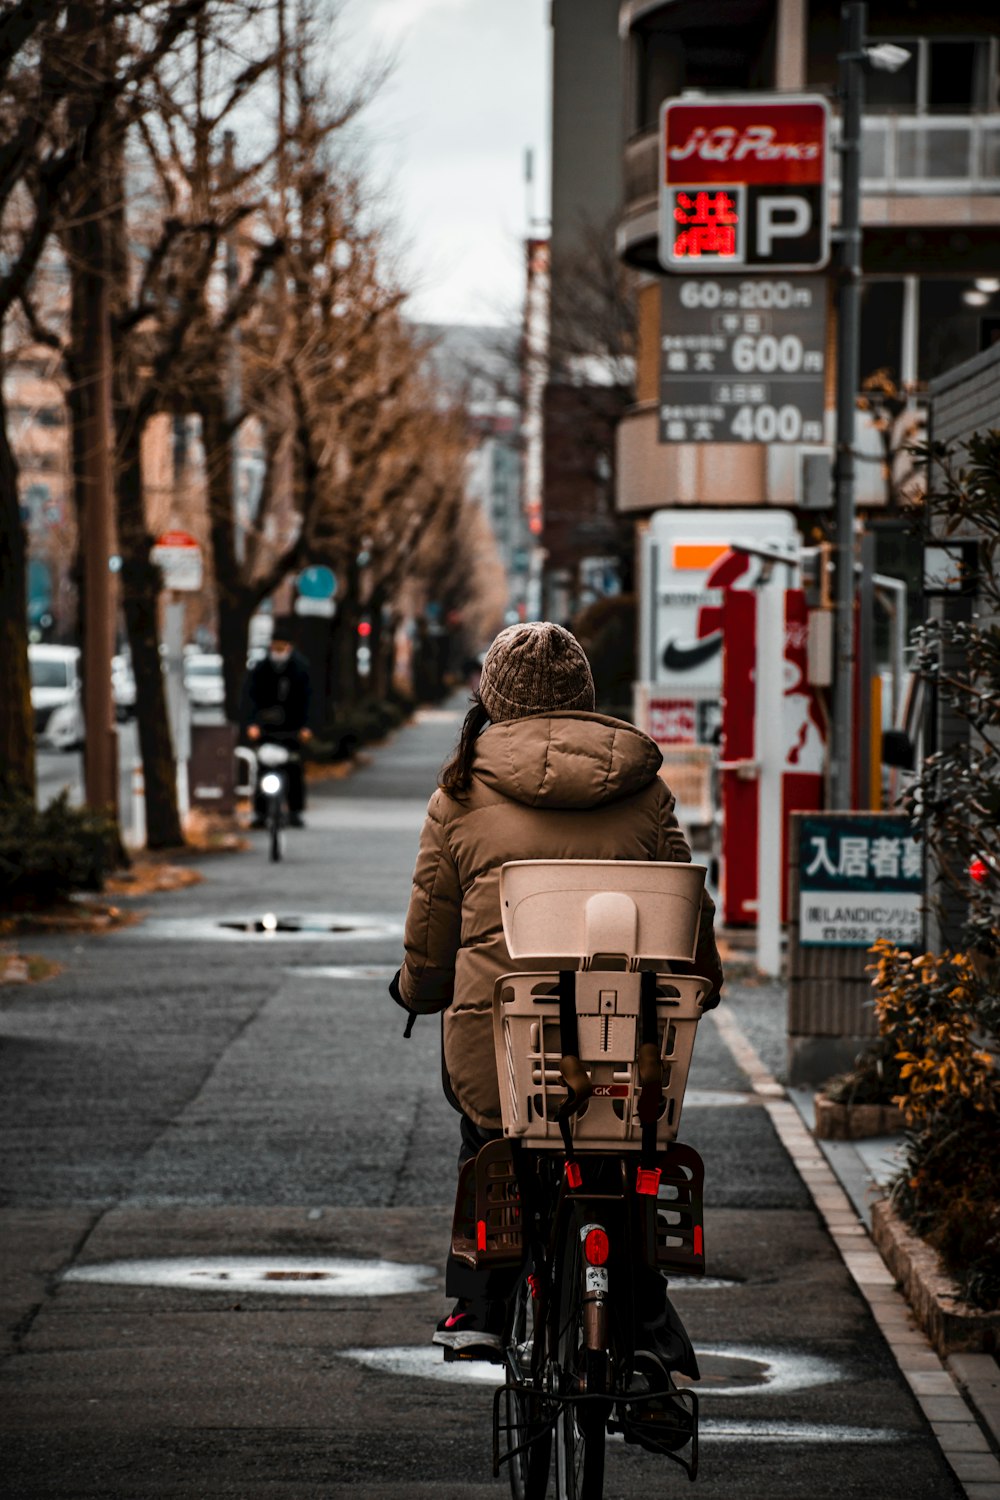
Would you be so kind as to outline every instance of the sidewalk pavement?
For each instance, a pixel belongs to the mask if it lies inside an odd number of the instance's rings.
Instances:
[[[815,1094],[807,1088],[785,1087],[776,1077],[782,1073],[784,985],[759,979],[748,984],[738,979],[725,993],[732,1003],[710,1014],[758,1094],[764,1097],[776,1132],[789,1153],[861,1294],[865,1297],[899,1367],[933,1429],[942,1450],[970,1500],[1000,1500],[1000,1361],[992,1354],[953,1354],[942,1362],[917,1325],[892,1276],[871,1243],[872,1201],[883,1195],[902,1161],[902,1135],[844,1142],[814,1139]],[[739,949],[734,947],[735,971],[740,974]],[[744,1008],[748,999],[754,1008],[750,1013]]]

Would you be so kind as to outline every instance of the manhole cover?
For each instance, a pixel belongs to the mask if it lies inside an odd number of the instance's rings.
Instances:
[[[260,912],[256,913],[233,913],[215,917],[149,917],[142,923],[121,931],[128,939],[144,938],[165,941],[224,941],[299,942],[400,939],[403,931],[402,920],[380,915],[316,912]]]
[[[307,918],[267,914],[255,918],[221,920],[220,927],[249,934],[279,934],[313,932],[339,934],[355,931],[353,924],[342,922],[331,922],[321,918]]]
[[[381,1260],[357,1260],[322,1257],[229,1257],[120,1261],[74,1267],[62,1278],[67,1282],[235,1293],[259,1293],[338,1298],[367,1298],[404,1295],[427,1290],[436,1273],[429,1267],[400,1264]]]

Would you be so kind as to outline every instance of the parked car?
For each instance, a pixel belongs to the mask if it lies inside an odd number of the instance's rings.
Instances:
[[[117,655],[112,658],[111,666],[112,674],[112,689],[117,719],[121,722],[134,716],[136,700],[136,685],[130,662],[127,656]]]
[[[224,706],[225,696],[222,656],[214,653],[190,652],[185,655],[183,670],[185,686],[192,709],[214,708]]]
[[[28,648],[35,735],[40,745],[57,750],[70,750],[83,746],[84,726],[78,648],[43,644],[31,644]]]

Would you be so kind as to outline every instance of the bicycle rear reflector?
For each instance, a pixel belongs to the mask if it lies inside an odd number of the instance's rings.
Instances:
[[[582,1185],[582,1172],[578,1163],[574,1161],[567,1161],[565,1164],[565,1173],[568,1185],[572,1189],[579,1189]]]
[[[661,1171],[660,1167],[650,1168],[639,1166],[636,1179],[636,1192],[641,1195],[656,1196],[658,1191],[661,1177]]]
[[[485,1220],[481,1219],[477,1221],[477,1250],[485,1251],[487,1247],[487,1226]]]
[[[591,1226],[584,1236],[584,1252],[587,1263],[592,1266],[604,1266],[609,1258],[609,1239],[605,1230],[599,1226]]]

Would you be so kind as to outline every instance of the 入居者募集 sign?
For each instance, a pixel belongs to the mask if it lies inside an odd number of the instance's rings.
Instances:
[[[862,814],[831,816],[811,815],[801,817],[799,853],[799,943],[803,946],[870,947],[879,937],[911,950],[922,946],[923,851],[899,817]]]

